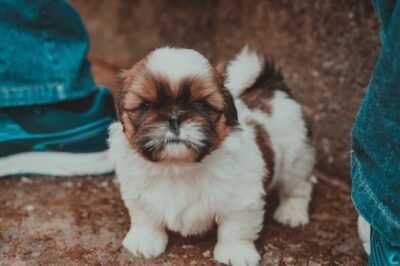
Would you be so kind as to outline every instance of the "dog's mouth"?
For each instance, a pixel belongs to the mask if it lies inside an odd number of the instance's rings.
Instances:
[[[152,161],[190,162],[198,161],[204,155],[211,144],[211,140],[207,139],[201,128],[198,124],[186,124],[181,127],[179,134],[170,131],[166,128],[161,126],[149,128],[145,135],[141,136],[138,140],[137,144],[141,148],[141,152],[144,156]]]
[[[164,145],[165,145],[182,144],[188,147],[188,148],[192,146],[191,142],[187,140],[178,138],[169,138],[164,141]]]

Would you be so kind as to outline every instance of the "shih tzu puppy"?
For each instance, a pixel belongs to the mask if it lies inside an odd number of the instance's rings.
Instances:
[[[308,209],[313,185],[312,171],[314,163],[314,151],[311,145],[300,105],[289,94],[282,77],[271,62],[245,47],[224,70],[214,68],[204,56],[194,50],[173,48],[161,48],[152,52],[128,70],[121,74],[121,85],[118,103],[120,121],[110,126],[110,155],[116,166],[116,172],[122,196],[131,218],[131,227],[123,242],[124,247],[136,255],[142,255],[148,259],[164,252],[168,238],[166,229],[178,232],[184,236],[205,234],[215,223],[218,227],[218,241],[214,250],[214,257],[217,262],[234,265],[257,265],[261,259],[254,244],[262,227],[266,194],[271,187],[278,187],[280,204],[274,214],[275,220],[292,227],[309,223]]]

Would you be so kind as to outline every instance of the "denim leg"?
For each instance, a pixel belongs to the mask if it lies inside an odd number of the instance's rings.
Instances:
[[[395,248],[391,246],[388,242],[384,240],[379,233],[372,228],[371,235],[371,239],[370,237],[371,243],[371,253],[368,260],[368,265],[371,266],[387,266],[385,265],[391,266],[400,265],[400,253],[397,252]]]
[[[89,44],[87,32],[77,11],[66,0],[0,0],[0,107],[31,105],[52,103],[84,97],[95,90],[96,86],[90,70],[90,65],[86,58]]]
[[[381,23],[381,37],[382,47],[364,100],[352,131],[352,196],[354,204],[359,212],[391,245],[400,246],[400,1],[394,1],[374,0],[374,6]]]

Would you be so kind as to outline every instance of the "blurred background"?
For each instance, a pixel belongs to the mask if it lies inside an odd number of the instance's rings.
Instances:
[[[196,49],[205,55],[214,63],[230,59],[247,43],[261,52],[270,54],[281,67],[288,84],[292,89],[294,95],[302,104],[313,129],[315,145],[318,152],[318,168],[329,175],[349,180],[350,152],[350,136],[351,128],[362,99],[379,50],[378,22],[369,0],[342,0],[320,1],[288,0],[197,0],[191,1],[173,0],[167,1],[121,0],[117,1],[95,0],[84,1],[72,0],[72,4],[79,10],[89,31],[91,42],[90,58],[94,63],[94,71],[99,80],[112,88],[116,86],[115,72],[123,68],[128,68],[154,48],[167,45]]]

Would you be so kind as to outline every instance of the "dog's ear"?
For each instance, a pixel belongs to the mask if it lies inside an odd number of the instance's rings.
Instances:
[[[229,90],[224,86],[225,80],[226,65],[220,61],[214,69],[214,75],[219,87],[220,87],[224,102],[224,107],[223,112],[226,119],[226,124],[231,127],[235,127],[239,125],[238,120],[238,116],[236,107],[234,101],[233,97]]]
[[[125,69],[121,70],[118,74],[117,79],[118,77],[118,81],[119,89],[123,89],[121,88],[125,87],[128,74],[128,70],[123,70]]]
[[[118,76],[118,90],[119,88],[118,96],[116,100],[117,108],[117,112],[118,118],[122,125],[124,133],[129,140],[132,136],[134,131],[133,126],[132,126],[125,108],[126,96],[128,92],[130,84],[132,83],[132,75],[130,71],[131,70],[121,70]]]
[[[216,66],[215,68],[217,72],[218,71],[224,78],[226,71],[226,67],[227,67],[225,62],[220,61]]]
[[[224,108],[223,112],[226,119],[226,124],[231,127],[235,127],[239,125],[238,119],[238,115],[237,111],[232,94],[230,92],[227,88],[223,87],[222,92],[223,97],[224,101]]]
[[[118,95],[116,99],[117,111],[118,118],[121,122],[121,116],[124,110],[124,100],[126,92],[126,88],[128,76],[128,70],[121,70],[118,75],[117,77],[118,79]]]

